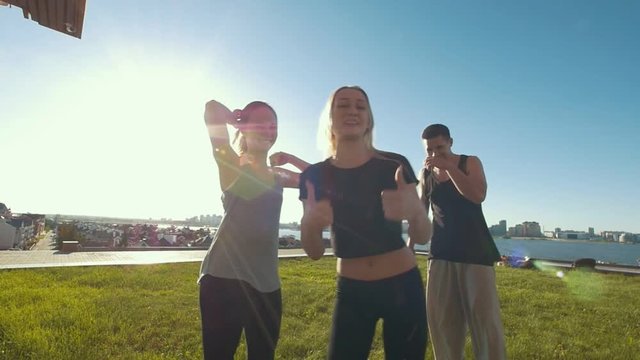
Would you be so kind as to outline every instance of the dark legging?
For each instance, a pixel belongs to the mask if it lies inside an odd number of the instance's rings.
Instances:
[[[201,313],[203,346],[205,359],[232,359],[239,343],[241,334],[244,328],[247,345],[248,359],[273,359],[279,335],[282,311],[281,290],[268,293],[261,293],[244,281],[232,279],[226,279],[205,275],[200,281],[200,309]]]
[[[425,298],[421,276],[418,269],[415,268],[407,272],[390,278],[374,281],[362,281],[338,277],[337,294],[329,352],[329,359],[354,360],[367,359],[378,319],[383,319],[383,336],[386,359],[424,359],[425,355],[428,335]]]

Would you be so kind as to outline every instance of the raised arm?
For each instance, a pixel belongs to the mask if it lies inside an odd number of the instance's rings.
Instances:
[[[219,177],[222,190],[226,190],[238,178],[239,157],[230,144],[229,136],[227,128],[227,124],[231,124],[235,123],[235,118],[232,112],[224,105],[214,100],[212,100],[206,103],[204,117],[212,148],[214,157],[219,168]]]
[[[472,202],[477,204],[481,204],[486,199],[487,183],[481,162],[477,156],[469,156],[467,160],[467,173],[464,172],[456,166],[446,170],[460,194]]]
[[[300,173],[281,168],[282,165],[290,164],[297,168],[301,172],[305,170],[310,164],[294,155],[284,152],[277,152],[270,156],[270,164],[280,179],[284,187],[294,188],[298,188]]]

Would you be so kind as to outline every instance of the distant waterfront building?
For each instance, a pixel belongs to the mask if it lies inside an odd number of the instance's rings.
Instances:
[[[514,232],[513,236],[522,237],[524,237],[525,236],[524,227],[522,224],[516,224],[514,231]]]
[[[634,243],[638,242],[638,241],[637,237],[633,234],[629,233],[624,233],[619,236],[619,242],[622,243]]]
[[[522,224],[525,238],[526,237],[541,237],[542,235],[541,228],[539,224],[539,223],[532,221],[527,221]]]
[[[603,231],[600,236],[606,240],[616,242],[620,242],[620,236],[626,233],[623,231]]]
[[[587,232],[581,231],[568,230],[564,230],[557,233],[556,234],[556,238],[561,239],[582,240],[588,240],[591,238],[589,234]]]
[[[510,227],[508,233],[509,236],[522,237],[542,237],[543,235],[539,223],[532,221],[528,221],[521,224],[514,225],[516,227]]]
[[[493,236],[502,236],[507,234],[507,224],[506,220],[501,220],[498,225],[493,225],[489,228],[490,232]]]
[[[588,230],[588,234],[592,237],[596,236],[595,235],[595,232],[593,227],[589,227]]]

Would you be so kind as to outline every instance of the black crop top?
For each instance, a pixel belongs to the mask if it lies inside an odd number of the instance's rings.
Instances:
[[[382,205],[381,192],[386,189],[396,189],[395,174],[397,168],[402,164],[405,180],[409,183],[418,183],[412,168],[405,157],[398,154],[378,151],[375,156],[364,164],[355,168],[340,168],[331,164],[330,159],[310,166],[300,175],[300,199],[307,199],[307,192],[305,183],[308,179],[315,187],[316,199],[329,199],[333,209],[334,221],[331,227],[331,234],[335,256],[342,258],[355,258],[376,255],[399,249],[406,245],[402,235],[401,222],[385,219]]]

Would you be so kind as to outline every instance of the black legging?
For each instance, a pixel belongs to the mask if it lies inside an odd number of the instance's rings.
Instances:
[[[378,319],[383,319],[383,336],[386,359],[424,359],[426,350],[428,334],[426,311],[425,294],[421,277],[418,267],[407,272],[387,279],[372,281],[362,281],[339,277],[337,283],[337,294],[329,352],[329,360],[354,360],[367,359]]]
[[[232,279],[226,279],[205,275],[200,281],[200,306],[202,326],[202,335],[204,354],[204,359],[233,359],[243,328],[246,335],[248,359],[273,359],[279,335],[282,311],[281,290],[268,293],[261,293],[244,281]]]

